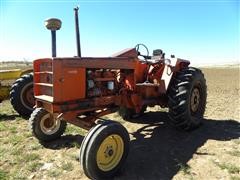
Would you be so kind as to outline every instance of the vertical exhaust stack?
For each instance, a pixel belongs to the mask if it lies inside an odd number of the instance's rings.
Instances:
[[[56,55],[56,31],[60,29],[61,28],[61,24],[62,24],[61,20],[60,20],[56,18],[52,18],[45,20],[45,27],[49,30],[51,30],[52,46],[52,57],[56,57],[57,53]]]
[[[78,13],[79,7],[78,6],[74,8],[75,16],[75,23],[76,37],[77,51],[77,56],[81,58],[81,54],[80,39],[79,26]]]

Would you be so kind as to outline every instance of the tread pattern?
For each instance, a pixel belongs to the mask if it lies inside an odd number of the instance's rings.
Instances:
[[[168,101],[169,113],[170,123],[179,129],[182,129],[187,131],[190,130],[197,128],[201,123],[205,109],[206,103],[206,99],[207,95],[206,90],[207,89],[206,82],[204,75],[199,69],[190,67],[185,69],[184,69],[179,72],[177,72],[171,82],[170,87],[168,91]],[[198,84],[200,87],[200,105],[196,114],[192,115],[190,108],[190,96],[192,89]]]
[[[81,145],[80,150],[80,164],[82,169],[85,173],[86,176],[90,178],[90,174],[89,176],[87,169],[86,168],[86,162],[85,158],[86,154],[86,150],[88,146],[90,140],[96,131],[105,124],[108,123],[110,123],[110,121],[105,121],[104,123],[98,124],[90,129],[88,133],[84,138]]]
[[[30,84],[30,85],[33,89],[33,73],[29,73],[22,76],[14,82],[14,83],[11,88],[10,93],[10,101],[15,111],[17,111],[19,115],[27,119],[28,118],[29,118],[33,110],[33,107],[28,106],[27,108],[22,101],[22,98],[20,97],[23,89],[24,89],[24,87]]]
[[[119,123],[111,121],[107,121],[97,125],[90,130],[86,137],[85,137],[80,149],[80,163],[87,177],[91,179],[108,179],[112,177],[120,170],[124,163],[127,157],[129,149],[129,135],[126,129]],[[96,161],[96,154],[101,142],[108,136],[112,134],[116,134],[120,135],[123,139],[124,143],[124,153],[122,158],[119,163],[114,169],[107,171],[103,171],[98,168]]]
[[[48,113],[45,109],[41,108],[36,108],[31,115],[31,117],[29,119],[29,125],[33,135],[41,142],[48,142],[54,140],[58,138],[65,132],[67,124],[66,121],[62,121],[61,119],[61,123],[59,128],[58,131],[51,135],[48,135],[41,131],[40,124],[42,117]]]

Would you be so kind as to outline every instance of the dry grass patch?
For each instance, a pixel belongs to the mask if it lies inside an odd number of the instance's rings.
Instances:
[[[131,134],[130,154],[122,172],[115,178],[116,180],[131,179],[192,179],[196,180],[209,179],[223,179],[240,180],[239,163],[240,151],[239,126],[240,118],[240,90],[239,69],[224,69],[208,68],[203,70],[207,79],[208,91],[208,101],[205,115],[206,121],[199,129],[190,133],[185,133],[177,131],[166,124],[167,118],[166,109],[161,109],[157,107],[147,109],[152,113],[147,113],[142,118],[146,120],[134,123],[124,121],[115,113],[105,117],[114,120],[121,121]],[[43,146],[33,137],[28,127],[28,121],[21,118],[12,108],[9,101],[4,101],[0,106],[0,179],[26,179],[30,178],[37,179],[87,179],[81,170],[78,158],[80,145],[85,131],[73,125],[68,125],[64,136],[60,139]],[[50,162],[51,168],[44,169],[43,167]],[[157,114],[160,110],[162,113]]]

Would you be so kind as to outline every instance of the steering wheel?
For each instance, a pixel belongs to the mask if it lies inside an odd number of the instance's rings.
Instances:
[[[142,44],[137,44],[135,47],[136,50],[138,54],[138,56],[141,56],[145,59],[140,59],[140,58],[138,59],[143,60],[148,61],[146,60],[151,58],[149,55],[149,51],[146,45]],[[139,50],[141,46],[145,48],[147,53],[147,55],[144,55],[139,52]]]

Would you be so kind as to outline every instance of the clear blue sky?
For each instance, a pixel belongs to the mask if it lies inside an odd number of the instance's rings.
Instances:
[[[44,20],[49,17],[55,17],[59,18],[63,21],[62,28],[57,33],[57,52],[58,56],[72,56],[76,55],[73,7],[79,4],[80,8],[80,28],[82,52],[82,56],[108,56],[124,48],[133,47],[138,43],[143,43],[147,45],[150,51],[157,48],[163,49],[167,55],[173,54],[177,57],[185,58],[190,60],[196,64],[208,64],[227,62],[235,62],[240,60],[239,50],[240,48],[240,5],[239,0],[176,0],[144,0],[140,1],[136,0],[118,0],[70,1],[64,0],[60,1],[34,0],[0,0],[0,60],[4,61],[9,60],[32,60],[41,57],[47,57],[51,56],[50,32],[44,28]]]

